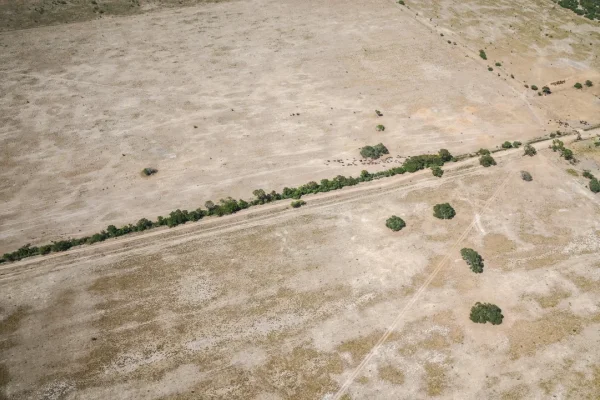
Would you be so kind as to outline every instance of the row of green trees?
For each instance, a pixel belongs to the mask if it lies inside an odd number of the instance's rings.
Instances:
[[[420,170],[433,166],[440,166],[454,158],[447,149],[442,149],[436,154],[411,157],[404,162],[403,166],[373,173],[363,170],[359,177],[347,177],[339,175],[332,179],[323,179],[319,183],[312,181],[299,187],[285,187],[281,193],[274,191],[268,193],[261,189],[253,191],[254,199],[247,201],[242,199],[238,200],[229,197],[221,200],[217,203],[210,201],[205,202],[205,209],[200,208],[191,211],[178,209],[172,212],[167,216],[160,216],[154,221],[144,218],[140,219],[136,224],[130,224],[119,227],[112,225],[101,231],[90,236],[57,241],[38,247],[28,244],[15,251],[5,254],[0,258],[0,262],[15,261],[37,255],[45,255],[52,252],[62,252],[79,245],[96,243],[135,232],[139,232],[162,226],[172,227],[189,222],[194,222],[208,216],[219,216],[229,215],[250,207],[284,199],[291,199],[298,200],[304,195],[332,191],[360,183]],[[293,208],[299,207],[303,203],[293,203]]]

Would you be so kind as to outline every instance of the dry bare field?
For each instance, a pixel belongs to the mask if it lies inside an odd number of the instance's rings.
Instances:
[[[566,173],[556,153],[545,150],[539,156],[523,158],[519,151],[497,158],[499,166],[486,169],[468,164],[449,170],[442,180],[424,173],[361,185],[350,190],[308,197],[308,206],[252,216],[238,215],[201,223],[165,231],[148,241],[144,235],[124,245],[114,240],[79,251],[3,267],[1,281],[3,375],[8,398],[123,399],[204,398],[308,399],[523,398],[595,398],[600,389],[600,351],[599,266],[600,226],[597,221],[600,203],[578,180]],[[468,320],[469,309],[477,300],[499,304],[505,317],[501,326],[475,324]],[[459,255],[460,247],[476,247],[486,261],[483,274],[473,274]],[[431,207],[441,201],[451,202],[458,214],[453,220],[435,220]],[[384,226],[390,214],[402,215],[408,226],[395,234]],[[531,172],[534,181],[525,183],[518,174],[523,168]]]
[[[0,253],[27,244],[95,233],[110,224],[121,225],[144,217],[153,219],[177,208],[194,208],[226,196],[248,198],[254,189],[276,190],[338,175],[357,175],[365,166],[356,161],[360,146],[384,142],[393,157],[419,154],[445,147],[456,153],[497,146],[505,140],[525,140],[558,128],[557,121],[597,120],[599,85],[583,91],[570,90],[542,97],[523,87],[519,70],[516,81],[506,76],[515,65],[489,72],[487,67],[498,55],[488,49],[488,62],[478,58],[477,47],[465,33],[443,32],[412,8],[385,1],[352,2],[342,1],[315,2],[255,0],[205,4],[123,17],[0,33],[0,158]],[[582,76],[598,81],[596,56],[582,59],[560,53],[551,57],[575,61]],[[573,74],[571,62],[557,66],[543,78],[556,80]],[[599,26],[580,26],[597,47]],[[140,178],[141,168],[156,167],[160,173],[151,179]],[[384,132],[375,131],[377,123],[387,126]],[[569,113],[570,105],[577,105],[577,115]],[[528,61],[537,54],[532,48]],[[373,110],[384,112],[379,119]]]

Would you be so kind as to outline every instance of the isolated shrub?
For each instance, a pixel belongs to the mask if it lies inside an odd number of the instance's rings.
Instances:
[[[502,148],[507,149],[512,148],[513,146],[511,142],[507,141],[506,141],[502,144]]]
[[[596,193],[600,192],[600,181],[597,180],[599,179],[593,178],[590,181],[589,186],[590,190],[594,193]]]
[[[434,206],[434,215],[436,218],[443,219],[452,219],[456,214],[456,213],[452,206],[448,203],[441,203],[443,204],[438,204]]]
[[[516,79],[515,78],[513,74],[510,75],[512,79]]]
[[[381,125],[377,125],[376,128],[377,131],[383,131],[385,130],[385,126],[380,124]]]
[[[497,306],[493,304],[487,303],[482,303],[478,302],[471,308],[470,317],[471,321],[478,323],[484,323],[489,322],[493,325],[498,325],[502,323],[503,317],[501,309]]]
[[[495,66],[500,67],[501,67],[501,63],[500,62],[496,62],[495,65]]]
[[[433,175],[437,177],[442,177],[444,172],[440,167],[436,166],[435,166],[431,168],[432,172]]]
[[[521,171],[520,174],[521,174],[521,178],[525,181],[532,181],[532,177],[530,173],[526,171]]]
[[[525,88],[529,88],[529,85],[525,84],[524,86]]]
[[[384,116],[383,115],[379,110],[375,110],[376,114],[376,115],[380,117],[380,116]]]
[[[528,144],[524,147],[524,155],[533,156],[537,154],[537,150],[532,145]]]
[[[583,174],[582,175],[587,178],[590,179],[594,179],[594,175],[588,170],[584,170]]]
[[[575,82],[574,88],[578,89],[582,89],[582,87],[583,87],[581,83],[577,82],[576,84]]]
[[[496,165],[496,163],[494,159],[491,155],[484,155],[480,157],[479,161],[481,165],[485,167],[489,167],[493,165]]]
[[[553,132],[549,134],[550,138],[555,138],[556,137],[556,133]]]
[[[452,160],[453,157],[451,153],[446,149],[440,149],[438,153],[439,156],[443,162],[447,162]]]
[[[463,248],[460,252],[462,257],[470,267],[473,272],[478,273],[482,273],[483,271],[484,265],[482,257],[474,250],[469,248]]]
[[[531,85],[531,89],[535,91],[539,90],[537,89],[539,88],[535,85]]]
[[[479,53],[480,57],[484,60],[487,60],[487,56],[484,50],[480,50]]]
[[[477,153],[477,154],[482,155],[487,155],[491,154],[489,150],[487,149],[481,148]]]
[[[389,152],[387,148],[381,143],[378,144],[374,146],[366,146],[361,149],[360,153],[363,158],[367,158],[376,159],[380,158],[381,156],[385,154],[389,154]]]
[[[512,144],[513,147],[516,148],[520,147],[522,143],[519,141],[514,141]]]
[[[406,226],[405,221],[399,217],[398,217],[394,215],[392,216],[386,220],[386,227],[387,227],[393,231],[399,231]]]
[[[149,167],[142,169],[142,174],[146,176],[150,176],[158,172],[158,170],[154,168]]]
[[[291,201],[291,206],[294,208],[298,208],[306,204],[306,202],[302,200]]]
[[[493,71],[493,68],[492,67],[488,67],[488,71]]]
[[[543,93],[548,95],[551,94],[551,91],[549,87],[548,86],[544,86],[543,85],[542,90]]]
[[[406,5],[405,4],[404,0],[398,0],[398,4],[402,5]]]
[[[592,81],[591,80],[587,80],[586,79],[585,84],[588,87],[592,87],[593,85]]]
[[[571,160],[574,158],[572,150],[571,150],[567,148],[563,148],[561,152],[561,157],[562,155],[565,159],[566,160]]]

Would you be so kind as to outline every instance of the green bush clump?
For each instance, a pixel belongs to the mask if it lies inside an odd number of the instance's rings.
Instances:
[[[405,221],[399,217],[398,217],[394,215],[392,216],[386,220],[386,227],[387,227],[393,231],[399,231],[405,227],[406,225]]]
[[[549,87],[547,86],[543,86],[542,88],[542,92],[547,95],[551,94],[551,91]]]
[[[493,165],[496,165],[496,163],[494,159],[490,154],[481,156],[479,160],[480,164],[481,165],[485,167],[489,167]]]
[[[452,160],[453,158],[452,154],[446,149],[440,149],[438,153],[439,156],[443,162],[447,162]]]
[[[593,85],[592,81],[591,80],[587,80],[586,79],[585,84],[588,87],[592,87]]]
[[[598,179],[594,177],[594,178],[591,179],[589,185],[590,190],[594,193],[599,193],[600,191],[600,181],[598,181]]]
[[[377,116],[381,117],[382,116],[384,115],[378,110],[375,110]]]
[[[532,181],[532,177],[530,173],[526,171],[521,171],[520,174],[521,174],[521,178],[525,181]]]
[[[439,166],[433,166],[435,167],[431,167],[432,173],[434,176],[438,177],[442,177],[444,172]]]
[[[142,174],[146,176],[150,176],[157,173],[158,171],[157,169],[149,167],[142,169]]]
[[[558,3],[561,7],[566,8],[571,10],[577,14],[585,17],[591,20],[600,20],[600,3],[596,0],[559,0]]]
[[[438,204],[434,206],[434,215],[436,218],[443,219],[453,219],[456,214],[456,213],[452,206],[448,203],[441,203],[443,204]]]
[[[493,325],[498,325],[502,323],[503,317],[501,309],[497,306],[493,304],[487,303],[483,303],[477,302],[472,308],[470,314],[470,318],[472,322],[479,323],[484,323],[489,322]]]
[[[539,90],[537,89],[539,88],[535,85],[531,85],[531,89],[535,91]]]
[[[380,124],[381,125],[377,125],[376,128],[377,131],[385,131],[385,126]]]
[[[484,50],[480,50],[479,53],[480,57],[484,60],[487,60],[487,56]]]
[[[561,156],[565,158],[565,160],[574,160],[574,156],[572,150],[568,149],[569,148],[564,147],[564,143],[560,140],[558,139],[554,139],[551,146],[549,147],[555,152],[560,152]]]
[[[478,273],[482,273],[484,266],[483,259],[475,250],[468,248],[463,248],[460,252],[462,257],[467,263],[470,267],[473,272]]]
[[[389,152],[387,148],[381,143],[378,144],[374,146],[366,146],[361,149],[360,153],[363,158],[367,158],[376,159],[380,158],[382,155],[389,154]]]
[[[495,66],[500,67],[503,65],[499,62],[497,62],[496,61]]]
[[[506,141],[502,144],[502,148],[507,149],[512,148],[513,146],[511,142],[507,141]]]
[[[477,153],[477,154],[482,155],[489,155],[492,153],[487,149],[481,148]]]
[[[528,144],[524,147],[524,155],[533,156],[537,154],[537,150],[532,145]]]
[[[307,203],[303,200],[296,200],[291,202],[291,206],[294,208],[298,208],[306,204]]]
[[[582,87],[583,87],[581,83],[577,82],[576,84],[575,82],[574,88],[578,89],[582,89]]]
[[[402,5],[406,5],[405,4],[404,0],[398,0],[398,4]]]
[[[588,170],[584,170],[582,175],[586,178],[590,179],[594,179],[595,178],[593,174]]]
[[[488,71],[493,71],[493,68],[492,67],[488,67]]]
[[[512,144],[512,145],[514,148],[518,148],[520,147],[522,143],[519,141],[514,141]]]

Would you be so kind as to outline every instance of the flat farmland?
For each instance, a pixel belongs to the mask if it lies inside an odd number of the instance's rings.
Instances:
[[[499,145],[506,140],[526,140],[556,128],[557,110],[572,102],[568,99],[548,109],[548,100],[507,77],[507,71],[487,71],[488,61],[480,60],[471,44],[447,32],[445,37],[416,12],[392,2],[316,2],[255,0],[216,3],[158,11],[146,14],[0,33],[0,158],[0,252],[11,251],[27,242],[35,244],[97,232],[110,224],[120,225],[168,213],[177,208],[193,209],[226,196],[249,198],[254,189],[276,190],[339,175],[357,175],[364,167],[376,172],[384,164],[361,165],[359,148],[384,142],[394,159],[448,148],[455,154]],[[141,178],[140,171],[147,166],[160,170],[152,179]],[[382,133],[375,130],[378,123],[387,127]]]
[[[3,371],[8,398],[123,399],[207,398],[248,399],[378,398],[382,399],[449,398],[594,398],[600,389],[598,333],[600,326],[598,257],[600,242],[599,203],[576,178],[566,173],[557,154],[544,149],[533,159],[514,152],[497,157],[498,166],[486,169],[467,163],[449,169],[441,180],[425,172],[386,179],[331,193],[308,196],[306,206],[298,210],[272,205],[269,214],[253,211],[132,238],[113,240],[65,253],[2,266],[1,286]],[[500,305],[505,319],[499,326],[469,322],[470,308],[477,301]],[[473,274],[459,255],[462,247],[476,248],[486,261],[483,274]],[[458,212],[453,220],[438,220],[432,216],[432,206],[448,201]],[[408,223],[401,232],[386,229],[385,220],[394,213]],[[518,171],[529,170],[534,181],[524,182]]]

